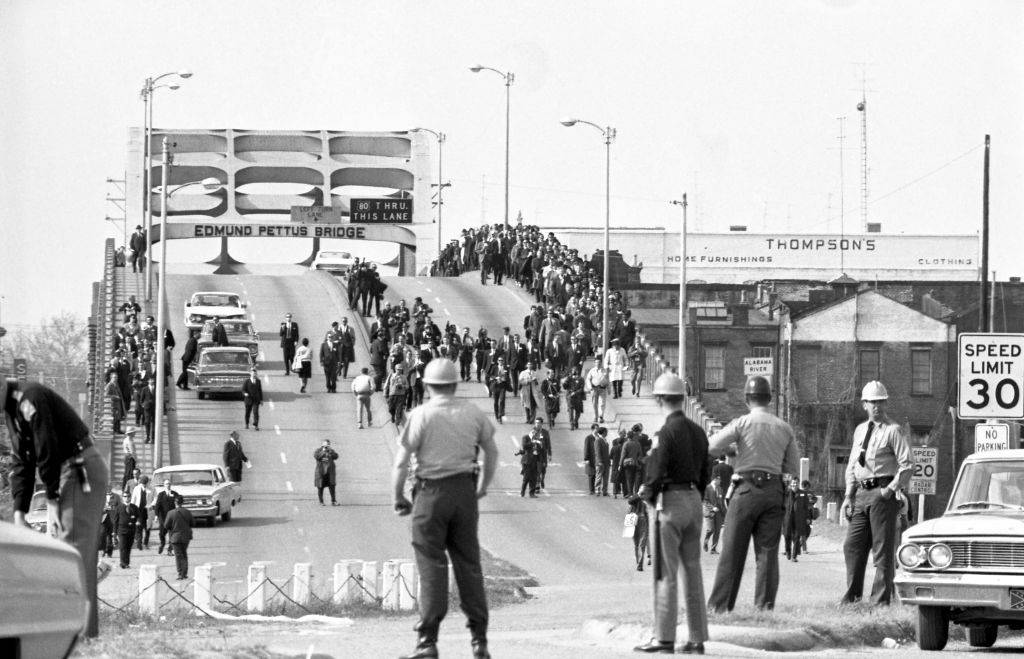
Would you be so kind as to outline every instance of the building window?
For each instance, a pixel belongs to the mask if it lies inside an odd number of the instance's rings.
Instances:
[[[860,358],[860,386],[862,387],[870,381],[880,380],[880,354],[878,349],[862,349],[859,354]]]
[[[836,490],[844,490],[846,486],[845,478],[845,474],[849,459],[849,451],[838,450],[831,450],[831,455],[832,459],[829,463],[828,483],[830,488]]]
[[[932,395],[932,383],[931,348],[915,348],[911,350],[911,395]]]
[[[795,379],[798,399],[799,403],[812,402],[819,400],[819,390],[818,375],[820,355],[820,348],[797,348],[797,366]]]
[[[725,363],[724,356],[725,346],[705,346],[704,351],[705,357],[704,380],[704,390],[721,390],[725,388]]]
[[[772,358],[772,346],[752,346],[751,351],[751,357],[756,358]]]

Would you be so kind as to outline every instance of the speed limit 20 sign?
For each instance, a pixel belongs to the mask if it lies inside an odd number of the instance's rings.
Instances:
[[[908,489],[908,494],[929,495],[935,495],[936,489],[938,448],[929,447],[912,447],[913,470]]]
[[[982,419],[989,418],[1012,419],[1024,419],[1024,334],[964,334],[958,336],[958,416],[962,419]]]

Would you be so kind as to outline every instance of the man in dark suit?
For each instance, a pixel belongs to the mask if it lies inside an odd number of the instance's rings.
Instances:
[[[189,390],[188,383],[188,367],[196,358],[198,347],[198,341],[194,330],[189,330],[189,336],[181,356],[182,368],[176,384],[180,389]]]
[[[167,529],[165,525],[166,517],[175,507],[175,500],[178,495],[171,488],[171,484],[170,480],[164,480],[163,485],[163,489],[156,494],[155,502],[153,507],[158,523],[159,545],[158,554],[162,554],[167,543]],[[170,547],[167,553],[171,553]]]
[[[225,444],[223,450],[223,460],[225,467],[229,473],[229,477],[231,481],[240,483],[242,480],[242,468],[244,464],[248,460],[240,444],[237,431],[230,431],[229,439]]]
[[[243,383],[242,390],[245,407],[244,419],[246,429],[249,429],[250,417],[252,418],[254,430],[259,431],[259,409],[263,399],[262,384],[258,377],[257,369],[253,368],[250,372],[250,377]]]
[[[333,329],[325,335],[325,338],[320,347],[319,357],[325,376],[325,385],[327,393],[335,393],[340,362],[340,355],[336,338],[336,331]]]
[[[155,417],[156,400],[155,379],[151,378],[141,392],[140,397],[140,405],[142,412],[142,421],[145,427],[146,436],[145,443],[152,443]]]
[[[281,349],[283,349],[284,367],[286,376],[290,374],[291,370],[291,365],[294,359],[296,342],[299,340],[299,327],[297,323],[292,320],[292,313],[287,313],[284,320],[281,324],[279,332]]]
[[[192,531],[193,519],[191,513],[184,506],[182,497],[175,496],[175,509],[168,513],[163,526],[168,532],[168,540],[175,556],[178,575],[177,580],[184,580],[188,578],[188,564],[187,549],[192,537]]]
[[[124,499],[114,494],[117,499],[116,503],[112,503],[112,513],[111,520],[114,533],[117,538],[119,553],[119,564],[123,570],[130,566],[131,551],[136,529],[137,515],[137,508],[129,503],[125,503]]]
[[[213,318],[212,336],[212,340],[215,346],[226,347],[229,345],[229,341],[226,329],[221,323],[219,318]]]
[[[147,248],[147,239],[145,234],[141,225],[138,225],[129,240],[130,256],[133,272],[140,272],[144,270],[145,266],[145,255]]]
[[[349,366],[355,359],[354,347],[355,341],[355,335],[352,327],[349,326],[347,317],[343,317],[336,333],[337,337],[337,342],[336,346],[339,359],[338,370],[342,378],[348,378],[348,372]]]

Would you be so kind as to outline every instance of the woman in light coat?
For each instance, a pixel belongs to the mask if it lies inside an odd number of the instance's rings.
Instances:
[[[603,362],[605,367],[608,371],[608,375],[613,387],[613,398],[619,398],[622,394],[622,384],[624,377],[624,373],[629,364],[627,353],[620,345],[620,341],[617,339],[612,339],[608,351],[604,356]]]

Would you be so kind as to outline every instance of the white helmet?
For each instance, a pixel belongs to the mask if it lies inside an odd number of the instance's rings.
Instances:
[[[424,369],[423,382],[429,385],[443,385],[454,384],[458,382],[459,377],[454,365],[450,360],[443,358],[437,358],[431,360]]]
[[[656,395],[682,396],[686,394],[685,386],[681,378],[674,374],[670,373],[664,373],[655,380],[653,387],[653,394]]]
[[[861,397],[862,401],[879,401],[888,399],[888,394],[884,385],[880,381],[874,380],[867,383],[863,388]]]

